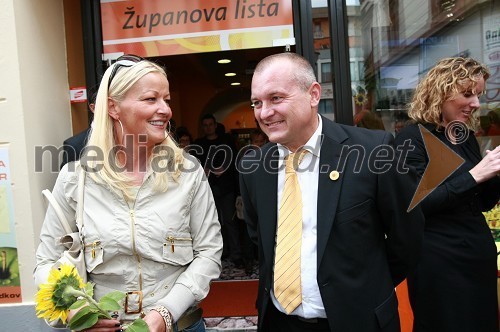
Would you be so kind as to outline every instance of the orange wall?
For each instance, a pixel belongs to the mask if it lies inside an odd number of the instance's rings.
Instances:
[[[209,81],[204,81],[202,77],[198,77],[194,79],[191,78],[175,81],[175,78],[171,78],[170,87],[173,101],[176,93],[177,100],[177,104],[172,105],[173,118],[176,122],[177,126],[183,126],[187,127],[189,131],[195,139],[203,135],[201,131],[200,124],[201,113],[208,102],[216,92],[213,88],[207,88],[211,86]]]
[[[233,110],[232,112],[227,115],[223,121],[224,126],[225,126],[227,131],[232,129],[249,128],[256,128],[255,117],[252,108],[246,103],[241,105]]]

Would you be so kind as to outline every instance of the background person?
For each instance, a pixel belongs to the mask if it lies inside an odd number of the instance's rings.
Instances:
[[[415,272],[408,277],[409,294],[414,316],[414,331],[474,331],[489,332],[498,331],[497,276],[497,256],[495,243],[481,211],[486,211],[492,208],[500,197],[500,180],[497,175],[500,171],[500,146],[489,152],[482,159],[477,141],[471,129],[465,140],[457,138],[451,128],[457,127],[473,129],[476,125],[475,113],[480,109],[479,96],[485,92],[485,82],[490,74],[485,66],[470,58],[455,57],[440,60],[418,84],[407,115],[416,122],[404,128],[395,139],[399,143],[409,140],[416,149],[408,153],[407,162],[415,167],[421,177],[429,161],[426,149],[418,127],[420,123],[466,162],[425,198],[421,204],[426,218],[422,255]]]
[[[241,238],[241,245],[245,267],[245,272],[249,275],[253,274],[254,264],[258,259],[258,252],[256,244],[251,241],[244,219],[244,209],[242,197],[238,189],[238,194],[236,200],[236,212],[235,221],[239,223]],[[239,150],[237,163],[239,163],[242,156],[248,153],[250,154],[254,151],[260,150],[263,146],[269,142],[267,136],[259,127],[250,132],[250,143]]]
[[[257,303],[259,315],[259,330],[276,332],[341,331],[400,331],[397,300],[394,288],[401,282],[416,263],[422,237],[423,217],[419,208],[406,212],[416,188],[416,175],[397,173],[395,160],[387,171],[378,173],[369,168],[369,158],[357,158],[355,154],[341,156],[342,151],[357,146],[368,154],[379,147],[392,145],[393,137],[390,133],[337,124],[317,114],[322,88],[316,80],[313,68],[305,58],[293,53],[280,53],[265,58],[256,66],[251,85],[251,101],[254,106],[254,115],[272,143],[264,146],[260,158],[244,156],[239,166],[241,192],[250,236],[259,246],[259,289]],[[307,151],[296,172],[300,189],[300,203],[294,199],[291,207],[303,207],[291,212],[284,208],[291,196],[283,197],[288,186],[285,181],[290,169],[282,166],[285,158],[304,147]],[[286,259],[287,254],[275,253],[285,244],[280,239],[282,229],[297,236],[284,241],[299,252],[294,258]],[[296,228],[288,225],[288,216],[298,216],[303,226]],[[283,281],[298,281],[296,287],[287,287]],[[295,294],[286,295],[287,290],[295,290]]]
[[[268,143],[269,141],[267,135],[260,129],[255,129],[250,133],[250,137],[251,141],[250,143],[252,146],[259,147],[259,148]]]
[[[489,120],[489,125],[488,129],[486,133],[487,136],[496,136],[500,135],[500,117],[497,111],[492,110],[488,112],[487,116]]]
[[[122,323],[133,321],[142,314],[151,331],[165,331],[169,317],[180,327],[190,325],[190,331],[205,331],[199,311],[193,311],[194,306],[207,295],[211,281],[219,276],[221,269],[222,238],[213,198],[202,168],[194,158],[188,159],[166,133],[166,126],[171,117],[169,84],[164,69],[149,61],[130,55],[120,57],[105,73],[98,92],[95,110],[94,125],[89,144],[107,155],[115,156],[116,160],[105,158],[96,164],[91,164],[85,181],[83,235],[88,280],[95,283],[94,296],[98,299],[112,290],[127,292],[127,304],[116,320],[101,319],[88,331],[97,332],[116,331]],[[42,227],[35,271],[35,279],[43,282],[65,248],[56,244],[56,239],[65,234],[52,207],[49,207]],[[68,220],[74,220],[77,203],[79,162],[75,172],[68,172],[67,165],[61,170],[53,191]],[[117,146],[122,146],[119,153],[111,153]]]
[[[219,217],[222,227],[224,246],[223,258],[229,258],[232,263],[239,268],[244,266],[242,255],[241,245],[239,237],[239,227],[237,223],[232,220],[235,214],[236,188],[237,188],[235,162],[236,155],[235,148],[230,136],[219,130],[220,126],[212,114],[205,114],[201,120],[204,136],[195,140],[195,145],[198,150],[193,150],[195,155],[203,166],[207,175],[209,183],[213,193]]]
[[[81,154],[87,142],[90,135],[91,129],[91,125],[88,128],[81,132],[75,135],[64,140],[63,145],[63,159],[60,168],[69,162],[75,161],[80,159]],[[94,113],[95,102],[97,94],[97,91],[92,93],[92,94],[89,100],[88,107],[90,112]]]
[[[177,139],[177,140],[179,147],[186,150],[187,147],[193,143],[192,135],[191,134],[186,127],[182,126],[181,126],[176,129],[175,137],[176,135]]]

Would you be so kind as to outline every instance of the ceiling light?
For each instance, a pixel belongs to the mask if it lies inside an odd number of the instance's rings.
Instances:
[[[226,73],[225,76],[229,77],[236,76],[236,73],[230,72],[228,73]]]
[[[222,59],[218,60],[218,63],[222,64],[226,64],[231,62],[231,60],[227,59]]]
[[[234,82],[230,84],[233,86],[237,86],[241,84],[238,82]]]

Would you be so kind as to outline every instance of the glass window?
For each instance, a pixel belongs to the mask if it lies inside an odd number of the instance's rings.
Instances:
[[[359,126],[367,126],[373,128],[382,128],[394,134],[407,120],[406,107],[420,78],[441,58],[460,55],[472,57],[486,64],[490,68],[491,76],[487,83],[487,91],[483,98],[480,113],[481,129],[477,134],[483,149],[500,144],[499,120],[500,112],[500,2],[495,0],[441,0],[437,1],[419,0],[345,0],[347,8],[351,81],[353,92],[354,123]]]
[[[322,59],[317,61],[319,70],[318,77],[319,82],[322,83],[332,82],[331,61],[330,59]]]
[[[322,87],[322,95],[319,107],[319,113],[333,120],[334,116],[333,89],[332,77],[331,54],[330,50],[331,44],[330,23],[328,13],[328,4],[327,0],[311,0],[313,25],[314,49],[316,56],[317,78]]]

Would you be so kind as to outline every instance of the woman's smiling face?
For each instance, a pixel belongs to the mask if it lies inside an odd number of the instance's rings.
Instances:
[[[170,99],[169,84],[167,78],[158,73],[149,73],[136,82],[125,95],[124,99],[118,102],[111,101],[110,107],[110,111],[117,115],[123,126],[124,135],[134,135],[134,141],[152,147],[165,139],[165,132],[168,121],[172,118],[172,113],[169,104]],[[145,141],[142,137],[139,141],[139,136],[145,136]]]
[[[443,103],[441,112],[444,126],[448,125],[451,121],[459,121],[467,123],[475,111],[479,109],[480,105],[479,98],[484,91],[485,87],[485,82],[483,77],[479,77],[477,81],[474,89],[471,89],[471,83],[466,84],[460,92],[452,96]]]

